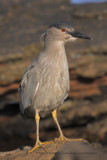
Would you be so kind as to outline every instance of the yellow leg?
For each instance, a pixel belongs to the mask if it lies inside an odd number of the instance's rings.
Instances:
[[[33,151],[37,148],[40,147],[41,143],[39,139],[39,123],[40,117],[38,113],[38,111],[35,116],[36,124],[36,134],[37,138],[36,136],[36,142],[33,148],[29,151],[27,152],[29,153]]]
[[[82,139],[70,139],[66,138],[63,134],[60,126],[57,119],[57,113],[55,109],[52,113],[53,118],[58,128],[60,134],[59,138],[56,138],[55,141],[82,141]]]
[[[37,138],[36,136],[36,142],[33,148],[29,151],[27,152],[29,153],[40,147],[41,147],[45,150],[44,146],[43,148],[42,145],[51,143],[55,143],[51,141],[47,142],[41,142],[39,139],[39,123],[40,117],[38,113],[38,111],[35,116],[36,124],[36,134]]]

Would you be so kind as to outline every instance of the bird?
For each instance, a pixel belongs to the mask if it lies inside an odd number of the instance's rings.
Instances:
[[[34,146],[29,152],[33,151],[37,148],[42,146],[42,145],[46,143],[46,144],[49,142],[41,142],[39,138],[39,125],[40,117],[45,117],[48,113],[52,113],[52,116],[56,124],[60,134],[59,139],[62,140],[66,139],[64,136],[58,121],[57,118],[57,110],[64,101],[67,98],[70,87],[69,72],[67,58],[65,48],[65,43],[68,42],[73,41],[79,38],[92,40],[91,39],[91,37],[76,30],[69,24],[62,22],[56,22],[54,23],[49,25],[44,35],[44,48],[42,52],[38,54],[31,64],[28,66],[23,75],[21,80],[19,89],[20,91],[20,109],[22,117],[27,118],[35,119],[36,123],[36,142]]]

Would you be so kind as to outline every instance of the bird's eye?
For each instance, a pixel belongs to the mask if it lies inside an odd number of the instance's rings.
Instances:
[[[65,28],[61,28],[61,31],[64,32],[67,30]]]

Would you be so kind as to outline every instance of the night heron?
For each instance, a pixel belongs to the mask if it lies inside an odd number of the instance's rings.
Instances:
[[[57,119],[57,109],[63,102],[67,97],[70,86],[69,83],[69,76],[68,65],[66,55],[65,46],[64,46],[66,42],[76,40],[77,38],[90,39],[92,39],[90,37],[86,35],[75,30],[74,29],[71,25],[64,23],[55,23],[51,25],[50,25],[46,31],[44,41],[44,49],[34,60],[28,67],[25,72],[22,78],[20,85],[20,108],[22,116],[26,117],[27,118],[35,118],[36,122],[36,143],[32,150],[28,152],[31,152],[42,145],[43,144],[45,144],[45,142],[40,142],[39,137],[39,124],[40,116],[45,116],[48,112],[52,112],[53,119],[54,119],[57,125],[60,135],[59,139],[61,140],[65,139]]]

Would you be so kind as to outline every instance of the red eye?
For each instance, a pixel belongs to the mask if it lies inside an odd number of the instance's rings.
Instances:
[[[64,32],[67,30],[65,28],[61,28],[61,31]]]

